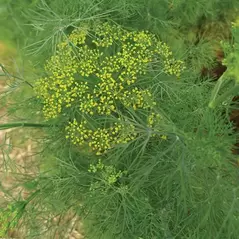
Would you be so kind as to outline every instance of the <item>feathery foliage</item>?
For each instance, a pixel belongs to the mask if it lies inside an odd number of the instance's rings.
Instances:
[[[70,226],[67,215],[78,216],[83,223],[84,238],[95,239],[172,239],[237,238],[239,234],[238,224],[239,216],[239,197],[237,156],[232,153],[238,138],[235,126],[230,120],[231,98],[237,93],[237,54],[237,22],[235,18],[239,5],[238,1],[201,0],[197,1],[136,0],[132,1],[98,0],[77,1],[73,0],[26,0],[19,2],[7,0],[3,9],[5,20],[14,15],[8,23],[11,30],[17,23],[21,26],[9,35],[13,42],[18,36],[23,56],[28,58],[27,73],[11,72],[1,65],[3,73],[9,84],[8,88],[1,96],[1,100],[8,108],[9,122],[0,125],[1,130],[19,128],[32,132],[31,136],[38,149],[34,157],[39,171],[33,175],[16,175],[21,186],[28,192],[26,197],[13,197],[8,207],[0,210],[1,237],[14,228],[24,228],[24,238],[64,238]],[[218,82],[201,75],[202,68],[212,68],[218,63],[217,54],[224,51],[227,70]],[[229,77],[231,81],[224,82],[224,75]],[[234,26],[231,30],[231,20],[235,20]],[[6,147],[5,142],[0,147]]]

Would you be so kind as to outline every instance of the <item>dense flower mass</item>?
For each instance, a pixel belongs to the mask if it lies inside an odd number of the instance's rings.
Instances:
[[[78,123],[75,118],[74,121],[69,123],[70,124],[66,127],[67,133],[66,138],[70,138],[73,143],[82,146],[87,143],[90,148],[95,151],[97,155],[100,155],[113,147],[118,144],[126,143],[132,140],[136,137],[135,128],[133,125],[120,123],[114,123],[111,127],[103,128],[98,128],[93,131],[87,127],[87,122],[83,121],[80,123]]]
[[[48,76],[39,80],[35,86],[38,97],[43,100],[43,112],[46,119],[50,119],[55,118],[64,113],[67,108],[73,108],[80,112],[82,117],[79,119],[72,119],[66,129],[68,138],[75,144],[82,145],[86,144],[99,154],[106,151],[111,148],[120,143],[126,143],[136,137],[133,126],[124,122],[119,122],[114,125],[92,128],[84,118],[101,116],[120,115],[124,109],[130,108],[135,111],[141,109],[151,112],[153,108],[156,104],[150,91],[141,87],[138,83],[143,75],[144,75],[157,64],[162,64],[162,69],[165,73],[179,77],[181,72],[184,68],[183,62],[173,58],[168,46],[160,41],[152,34],[146,31],[136,31],[130,32],[123,29],[118,26],[106,23],[89,29],[77,29],[72,32],[66,41],[59,44],[57,53],[49,59],[45,67],[48,74]],[[149,125],[158,120],[156,114],[150,114],[148,121]]]

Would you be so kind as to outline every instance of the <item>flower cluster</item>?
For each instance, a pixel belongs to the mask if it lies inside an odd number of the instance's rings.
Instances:
[[[175,76],[180,77],[181,72],[186,68],[181,66],[183,65],[183,61],[179,60],[171,59],[166,59],[164,62],[164,71],[169,74],[172,75],[177,75]]]
[[[45,68],[49,76],[40,79],[36,84],[35,90],[39,98],[43,99],[43,113],[46,119],[50,119],[55,118],[64,113],[67,108],[73,108],[80,112],[82,117],[77,120],[73,118],[66,128],[67,136],[74,144],[82,145],[86,143],[95,151],[99,154],[111,148],[118,143],[127,142],[135,137],[135,133],[131,134],[134,127],[130,126],[129,134],[124,136],[120,131],[124,131],[126,126],[124,122],[113,126],[105,127],[94,127],[97,129],[92,129],[82,118],[102,116],[120,115],[124,109],[141,110],[151,111],[156,104],[150,91],[139,86],[138,82],[141,76],[145,75],[154,62],[160,61],[164,64],[163,68],[164,72],[179,77],[181,72],[184,68],[183,62],[177,60],[172,57],[172,53],[167,45],[158,40],[156,36],[146,31],[136,31],[130,32],[123,29],[118,26],[105,23],[88,29],[77,29],[72,32],[66,41],[59,43],[57,53],[48,60]]]
[[[112,45],[113,45],[114,42],[120,40],[124,34],[125,32],[119,26],[115,25],[111,25],[107,23],[103,23],[105,24],[97,25],[97,27],[95,29],[95,34],[96,38],[91,41],[98,47],[108,47]]]
[[[67,133],[66,138],[70,138],[73,144],[79,144],[81,147],[85,142],[85,141],[89,139],[89,138],[92,133],[92,131],[87,129],[86,128],[87,121],[83,121],[80,123],[79,124],[75,118],[73,122],[69,122],[69,124],[66,128]]]
[[[121,170],[117,171],[115,167],[111,166],[106,166],[106,165],[102,163],[101,159],[100,158],[97,164],[90,164],[89,170],[88,171],[92,173],[99,173],[103,181],[109,185],[111,185],[115,183],[125,174],[127,174],[127,172],[125,171],[122,172]]]
[[[160,114],[153,112],[149,113],[149,114],[147,118],[147,126],[152,129],[158,128],[156,127],[161,124],[162,120],[162,118]],[[155,133],[153,129],[152,137],[157,137],[162,140],[167,140],[168,138],[167,136],[161,133]]]
[[[174,59],[172,56],[174,54],[170,50],[166,43],[161,43],[163,42],[158,41],[156,45],[156,48],[155,52],[160,55],[162,56],[163,60],[164,68],[164,72],[170,75],[175,75],[179,78],[181,74],[185,69],[186,68],[183,61]]]
[[[87,121],[83,121],[79,124],[75,118],[74,121],[69,123],[69,124],[66,128],[67,133],[66,138],[70,138],[74,145],[75,144],[82,146],[88,146],[92,151],[96,152],[96,155],[100,155],[106,152],[118,144],[124,144],[130,141],[135,139],[137,135],[135,131],[135,127],[130,124],[115,123],[111,126],[106,128],[98,128],[94,130],[87,128]]]
[[[63,108],[68,108],[72,106],[78,99],[84,98],[89,89],[87,82],[76,82],[73,77],[68,77],[63,78],[59,77],[57,79],[51,76],[47,77],[41,79],[41,81],[37,82],[36,87],[37,92],[38,90],[38,98],[42,97],[44,100],[43,113],[47,119],[55,118],[61,113]]]
[[[160,114],[157,114],[153,112],[149,114],[148,119],[148,126],[151,127],[152,127],[161,120],[161,118]]]

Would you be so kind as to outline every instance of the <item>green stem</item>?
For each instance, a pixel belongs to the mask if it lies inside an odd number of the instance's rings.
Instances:
[[[23,127],[41,128],[47,127],[51,127],[51,125],[49,124],[44,124],[32,123],[16,122],[14,123],[12,123],[0,124],[0,130],[4,130],[12,128]]]
[[[215,101],[221,87],[224,82],[225,76],[225,72],[218,80],[212,92],[211,100],[210,101],[208,106],[210,107],[208,108],[214,108],[212,107]]]
[[[223,94],[215,100],[210,102],[209,105],[210,108],[214,108],[219,104],[221,103],[230,96],[239,91],[239,85],[237,85],[233,87],[229,90]]]

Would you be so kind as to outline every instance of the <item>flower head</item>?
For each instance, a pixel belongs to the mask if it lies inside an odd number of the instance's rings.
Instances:
[[[66,127],[66,137],[70,139],[73,143],[80,146],[87,145],[98,154],[102,154],[118,144],[126,143],[132,140],[136,137],[134,126],[119,119],[115,125],[109,124],[100,125],[96,127],[92,128],[85,119],[90,118],[96,118],[100,116],[124,115],[125,109],[152,111],[156,103],[150,91],[141,87],[138,83],[140,78],[147,73],[153,62],[161,59],[163,69],[165,73],[179,77],[184,67],[184,63],[173,58],[172,53],[167,45],[158,40],[156,36],[146,31],[135,31],[129,32],[116,25],[112,25],[108,23],[105,23],[89,29],[77,29],[72,32],[66,40],[58,45],[58,52],[47,61],[45,68],[49,76],[39,79],[35,87],[38,97],[42,99],[43,103],[43,113],[46,119],[56,118],[65,112],[69,108],[74,108],[74,111],[79,111],[81,116],[76,118],[71,119],[69,123]],[[149,116],[149,124],[153,124],[154,116]],[[125,128],[129,130],[125,133]]]

